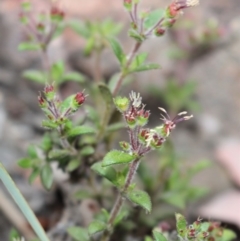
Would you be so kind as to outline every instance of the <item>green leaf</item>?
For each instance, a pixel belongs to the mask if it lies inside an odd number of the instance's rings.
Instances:
[[[77,200],[81,200],[92,197],[92,194],[87,190],[79,190],[81,191],[77,191],[74,195],[74,196]]]
[[[32,8],[31,2],[27,1],[23,1],[22,3],[21,1],[21,8],[26,12],[32,11],[31,10],[31,6]]]
[[[138,42],[143,42],[145,39],[145,37],[137,32],[136,30],[132,29],[131,29],[128,31],[128,35],[133,38]]]
[[[138,72],[150,70],[159,69],[160,67],[160,65],[158,64],[151,63],[149,64],[145,64],[137,67],[133,69],[130,69],[130,72]]]
[[[161,195],[161,200],[162,200],[167,203],[181,209],[184,209],[186,205],[186,192],[185,192],[182,190],[178,191],[172,191],[166,192]]]
[[[30,157],[33,159],[33,158],[37,158],[38,157],[36,149],[36,146],[32,145],[29,145],[27,151],[27,153],[29,156]]]
[[[41,147],[43,151],[47,152],[51,149],[53,144],[50,136],[49,133],[45,133],[41,142]]]
[[[39,176],[40,172],[39,168],[34,168],[31,173],[28,179],[28,180],[31,185],[38,176]]]
[[[58,82],[56,83],[60,83],[62,80],[64,74],[65,68],[63,61],[59,61],[55,63],[54,63],[51,68],[51,76],[52,80]]]
[[[134,203],[140,206],[146,210],[146,211],[150,212],[152,208],[152,205],[150,197],[145,191],[139,190],[132,190],[127,193],[127,198]]]
[[[153,241],[153,239],[149,236],[145,236],[144,241]]]
[[[96,110],[96,109],[91,106],[87,105],[84,105],[85,108],[87,113],[87,117],[92,121],[97,124],[99,123],[99,116]]]
[[[229,241],[234,240],[237,236],[235,232],[229,229],[224,229],[223,232],[221,239],[223,241]]]
[[[129,212],[128,210],[121,210],[119,214],[117,216],[114,222],[114,225],[118,225],[121,221],[122,223],[122,220],[128,216]]]
[[[202,171],[203,170],[204,170],[210,167],[213,164],[208,160],[203,160],[199,162],[192,167],[189,171],[191,175],[192,176],[193,176]]]
[[[18,161],[18,165],[23,168],[29,168],[33,166],[33,161],[30,159],[24,158]]]
[[[34,70],[26,70],[28,71],[24,71],[23,76],[25,78],[39,83],[44,84],[45,84],[47,80],[45,75],[42,71]]]
[[[68,109],[72,107],[72,102],[73,102],[76,95],[77,94],[75,94],[68,96],[61,104],[60,108],[60,112],[63,113],[68,110]]]
[[[102,163],[98,162],[99,163],[95,163],[91,168],[93,170],[101,176],[105,177],[107,179],[115,185],[117,185],[117,174],[115,169],[111,167],[104,167],[103,168]]]
[[[109,132],[114,132],[122,129],[127,126],[126,125],[126,124],[122,122],[118,122],[118,123],[111,124],[107,127],[106,131]]]
[[[108,39],[113,51],[119,62],[121,66],[125,63],[126,57],[120,44],[115,38],[110,38]]]
[[[41,49],[41,46],[39,44],[35,43],[25,42],[23,42],[19,44],[18,49],[20,51],[33,51]]]
[[[69,22],[70,27],[77,33],[83,37],[85,38],[89,38],[90,34],[89,28],[82,22],[78,20],[71,20],[73,21]]]
[[[50,129],[56,129],[59,125],[56,123],[52,121],[48,120],[43,120],[42,122],[42,126]]]
[[[156,230],[153,230],[153,234],[155,241],[167,241],[166,237],[160,232]]]
[[[68,164],[66,170],[69,172],[71,172],[75,170],[80,166],[81,162],[81,160],[79,159],[73,159],[75,160],[71,160]]]
[[[148,54],[143,52],[144,53],[137,54],[132,62],[131,66],[130,64],[130,69],[134,69],[139,66],[143,65],[146,59]]]
[[[135,160],[137,156],[131,155],[122,151],[114,150],[109,152],[108,152],[103,159],[102,164],[103,167],[111,165],[122,164],[129,163]]]
[[[81,149],[80,154],[83,156],[87,156],[92,155],[95,151],[95,149],[91,146],[85,146],[85,147]]]
[[[184,216],[178,213],[175,214],[176,220],[176,224],[178,235],[179,235],[184,238],[186,234],[187,230],[187,222]]]
[[[81,83],[84,83],[85,79],[85,76],[77,72],[70,72],[66,73],[63,77],[63,80],[66,81],[73,81]]]
[[[87,56],[89,56],[92,52],[94,50],[95,44],[95,39],[92,37],[88,39],[84,49],[84,54]]]
[[[41,170],[40,177],[41,175],[41,181],[44,187],[48,190],[50,189],[53,183],[53,175],[52,170],[49,164],[46,164]]]
[[[79,227],[70,227],[67,231],[69,235],[73,238],[78,241],[89,241],[89,236],[87,230],[83,228]]]
[[[67,136],[70,137],[74,137],[85,134],[94,134],[96,132],[95,129],[91,128],[93,127],[87,126],[79,126],[75,127],[71,129],[67,132]]]
[[[10,231],[9,236],[9,240],[12,241],[20,240],[21,236],[18,232],[17,230],[12,228]]]
[[[88,227],[88,231],[89,235],[94,235],[94,234],[102,231],[106,229],[107,227],[108,226],[104,223],[100,221],[96,220],[92,221]]]
[[[99,89],[102,97],[104,100],[108,109],[109,108],[112,106],[113,106],[113,99],[110,89],[109,90],[108,86],[102,84],[98,86]]]
[[[157,24],[157,23],[160,19],[164,17],[165,11],[165,9],[157,9],[153,11],[148,14],[148,16],[144,22],[144,27],[147,29],[151,28]]]
[[[50,158],[48,159],[55,160],[61,159],[63,158],[70,155],[69,150],[55,149],[50,151],[48,157]]]

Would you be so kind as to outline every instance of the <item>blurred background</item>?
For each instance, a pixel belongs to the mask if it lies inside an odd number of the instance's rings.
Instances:
[[[152,124],[158,123],[160,115],[156,111],[158,106],[162,106],[168,109],[171,116],[185,109],[194,114],[193,119],[175,130],[171,136],[176,152],[184,161],[185,165],[208,159],[213,165],[194,177],[192,181],[197,186],[206,187],[210,190],[206,196],[191,207],[193,217],[202,216],[208,219],[219,220],[232,225],[236,228],[240,228],[240,92],[240,2],[235,0],[219,0],[217,1],[201,1],[199,6],[186,10],[176,26],[161,38],[153,38],[145,43],[140,50],[149,52],[148,60],[161,65],[161,69],[134,75],[132,83],[121,91],[126,95],[131,90],[141,93],[145,102],[152,113]],[[27,69],[34,68],[41,68],[41,61],[37,52],[18,52],[18,45],[24,38],[22,27],[19,22],[20,0],[0,0],[0,160],[12,175],[33,209],[38,212],[44,200],[51,203],[52,196],[43,190],[37,182],[31,187],[27,182],[28,172],[17,167],[17,160],[24,156],[28,145],[37,142],[43,133],[41,123],[43,116],[37,102],[38,91],[42,89],[42,85],[32,82],[22,77],[22,72]],[[67,19],[76,19],[98,21],[109,18],[118,23],[122,23],[123,28],[118,36],[126,52],[130,51],[133,41],[127,34],[129,23],[129,17],[122,7],[122,1],[104,0],[61,0],[60,5],[65,12]],[[49,53],[52,61],[61,59],[65,60],[69,68],[82,73],[91,79],[93,76],[94,56],[84,57],[85,40],[68,28],[61,36],[52,42]],[[107,79],[118,70],[118,65],[110,49],[106,49],[101,58],[101,65],[103,76]],[[6,212],[1,210],[5,208],[5,201],[0,197],[0,236],[2,241],[6,241],[12,225]],[[165,0],[143,0],[141,5],[143,9],[164,7],[171,2]],[[68,83],[61,86],[64,96],[81,88],[75,83]],[[34,1],[37,11],[44,11],[46,3],[42,0]],[[0,189],[5,193],[2,183]]]

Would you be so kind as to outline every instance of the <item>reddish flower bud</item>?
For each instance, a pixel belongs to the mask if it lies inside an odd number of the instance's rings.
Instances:
[[[38,95],[38,101],[40,106],[43,107],[46,105],[45,99],[40,95],[39,97]]]
[[[199,0],[176,0],[170,4],[167,9],[167,15],[169,18],[173,18],[177,17],[181,9],[184,9],[190,7],[195,6],[199,4]]]
[[[167,9],[167,16],[170,18],[174,18],[179,14],[179,10],[177,6],[177,4],[178,3],[174,2],[170,4]]]
[[[147,129],[142,129],[140,133],[140,136],[144,139],[146,140],[148,138],[149,130]]]
[[[54,89],[53,85],[46,85],[44,89],[44,92],[47,94],[54,91]]]
[[[155,31],[155,35],[158,36],[163,36],[165,33],[165,29],[164,29],[160,27],[158,28],[156,28]]]
[[[74,98],[78,105],[78,106],[82,105],[85,101],[86,97],[83,92],[78,92],[75,96],[75,98]]]
[[[126,10],[131,11],[132,7],[132,0],[124,0],[123,2],[124,6],[126,9]]]
[[[208,238],[208,241],[215,241],[215,238],[211,236],[211,237]]]
[[[37,29],[40,31],[44,31],[45,27],[42,23],[38,23],[37,25]]]
[[[55,6],[53,6],[51,10],[51,16],[53,20],[61,20],[65,17],[65,13],[61,10]]]

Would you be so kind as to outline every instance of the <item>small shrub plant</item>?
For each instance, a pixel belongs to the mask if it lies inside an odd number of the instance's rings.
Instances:
[[[168,140],[173,130],[182,122],[193,118],[185,111],[179,112],[172,118],[164,108],[156,106],[161,117],[159,124],[154,127],[148,127],[150,112],[146,107],[140,94],[132,90],[128,96],[120,95],[121,88],[128,83],[128,77],[137,72],[148,71],[160,68],[159,64],[147,62],[147,53],[140,51],[142,45],[153,37],[163,37],[168,30],[177,22],[183,10],[198,4],[198,0],[174,0],[164,9],[156,9],[152,11],[142,11],[139,7],[139,0],[124,0],[123,5],[131,21],[128,33],[133,41],[132,50],[127,54],[116,37],[122,26],[110,20],[99,22],[87,22],[67,20],[64,11],[60,9],[56,3],[52,3],[48,12],[33,14],[31,2],[23,1],[20,17],[25,33],[25,41],[19,45],[19,51],[38,51],[42,59],[42,69],[27,70],[23,74],[24,78],[37,82],[44,85],[43,90],[39,92],[38,99],[39,106],[45,115],[42,126],[47,130],[39,144],[28,146],[28,156],[18,161],[19,167],[31,169],[29,180],[31,184],[39,175],[44,189],[50,190],[54,183],[54,174],[52,168],[52,163],[57,163],[58,168],[68,174],[68,182],[81,184],[81,189],[75,194],[75,198],[82,200],[86,198],[95,199],[101,207],[100,211],[87,227],[82,227],[75,225],[68,227],[67,233],[74,240],[83,241],[98,240],[102,241],[115,240],[125,240],[129,234],[137,236],[141,240],[151,241],[182,240],[210,240],[228,241],[234,236],[231,231],[222,229],[218,223],[206,222],[197,219],[191,226],[180,213],[176,213],[176,221],[177,233],[166,232],[158,223],[168,216],[172,216],[175,211],[183,211],[188,203],[203,195],[206,190],[191,186],[190,182],[193,175],[200,171],[208,166],[208,162],[204,161],[183,171],[172,148],[171,144]],[[71,28],[85,39],[84,55],[94,55],[93,82],[81,73],[69,70],[63,61],[51,62],[49,56],[49,46],[54,39],[63,33],[65,28]],[[50,241],[8,174],[1,164],[0,169],[0,177],[32,226],[41,241]],[[119,72],[106,81],[102,74],[100,57],[105,48],[111,48],[119,64]],[[63,99],[61,95],[61,85],[69,81],[79,82],[79,91]],[[160,156],[160,160],[155,162],[156,171],[152,172],[151,168],[146,164],[150,152],[155,152]],[[128,139],[119,143],[119,148],[116,148],[115,133],[124,130],[128,133]],[[162,208],[165,204],[173,206],[167,214]],[[174,108],[174,112],[179,111],[180,107]],[[153,237],[148,235],[153,229]],[[126,205],[128,200],[133,205]],[[139,176],[136,184],[135,176]],[[153,215],[147,215],[153,210]]]

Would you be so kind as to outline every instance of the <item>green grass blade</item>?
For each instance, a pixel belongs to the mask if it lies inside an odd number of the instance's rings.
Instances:
[[[42,227],[31,209],[22,195],[10,176],[1,163],[0,164],[0,178],[8,191],[22,212],[37,235],[41,241],[50,241]]]

